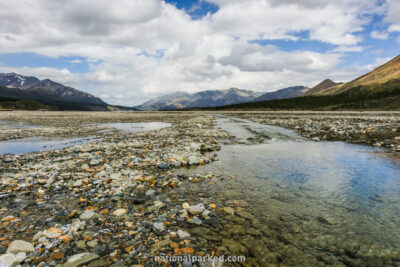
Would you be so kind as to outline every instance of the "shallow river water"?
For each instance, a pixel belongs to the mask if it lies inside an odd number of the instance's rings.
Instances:
[[[69,138],[45,137],[32,137],[17,139],[12,139],[4,141],[0,141],[0,154],[19,154],[31,152],[51,150],[59,149],[84,143],[92,142],[96,140],[100,140],[100,137],[92,136],[87,137]],[[116,130],[128,132],[141,132],[155,130],[171,126],[171,123],[159,122],[144,122],[142,123],[112,123],[94,124],[100,126],[104,126],[112,128]],[[40,125],[33,125],[8,121],[0,121],[0,129],[24,128],[41,127]],[[104,131],[109,131],[112,129],[107,129]]]
[[[219,117],[217,121],[218,126],[236,136],[238,140],[225,143],[218,155],[219,161],[193,169],[180,171],[188,176],[200,173],[213,173],[220,177],[211,183],[203,183],[187,190],[194,194],[203,193],[211,199],[215,199],[217,206],[229,206],[235,208],[235,215],[227,215],[221,220],[222,224],[217,227],[206,225],[203,230],[197,229],[200,237],[204,238],[208,246],[223,250],[228,247],[228,254],[247,255],[250,264],[265,266],[272,264],[286,264],[290,266],[400,266],[400,161],[392,157],[384,150],[366,146],[334,142],[316,142],[305,140],[291,131],[277,127],[258,124],[244,120]]]

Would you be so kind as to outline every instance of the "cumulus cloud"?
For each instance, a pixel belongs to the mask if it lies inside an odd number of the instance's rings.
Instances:
[[[370,15],[380,11],[379,1],[349,0],[328,1],[324,0],[206,0],[219,6],[218,12],[194,20],[186,12],[160,0],[75,0],[65,1],[37,0],[0,0],[0,53],[23,52],[32,52],[51,57],[80,57],[72,62],[78,64],[81,59],[90,66],[88,73],[75,73],[63,68],[35,67],[12,68],[7,66],[0,66],[0,71],[12,71],[51,79],[103,97],[111,103],[130,105],[138,104],[147,98],[175,91],[195,92],[199,90],[235,87],[264,91],[273,90],[288,86],[301,84],[309,86],[328,76],[339,79],[349,79],[360,72],[355,69],[339,70],[338,66],[345,52],[360,52],[363,48],[360,44],[363,39],[361,33],[371,19]],[[255,40],[296,40],[320,41],[332,45],[337,49],[323,53],[305,49],[286,52],[275,46],[262,46],[251,42]],[[395,8],[386,12],[386,19],[392,28],[388,31],[394,31],[399,24],[396,0],[388,0],[384,8]],[[382,37],[381,33],[375,32],[375,38]]]
[[[371,33],[371,37],[376,39],[380,39],[383,40],[388,38],[389,34],[386,32],[372,31]]]

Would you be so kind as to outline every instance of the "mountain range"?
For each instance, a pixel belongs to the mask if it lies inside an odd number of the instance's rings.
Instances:
[[[234,88],[223,90],[209,90],[198,92],[193,94],[181,92],[177,92],[152,99],[140,105],[135,107],[140,110],[166,110],[171,109],[194,108],[198,108],[216,106],[220,106],[239,103],[248,102],[262,95],[262,93],[256,92],[250,90],[246,90]]]
[[[282,89],[272,92],[268,92],[266,93],[234,88],[223,90],[207,90],[191,94],[182,92],[177,92],[159,97],[154,98],[134,108],[141,110],[166,110],[188,108],[199,108],[221,106],[242,103],[255,101],[259,101],[275,99],[279,99],[295,97],[304,94],[309,88],[302,86],[291,87]]]
[[[12,106],[11,102],[22,100],[32,100],[53,108],[55,109],[80,110],[101,110],[105,111],[112,110],[131,110],[134,108],[129,108],[109,105],[101,99],[88,93],[61,84],[48,79],[41,80],[32,76],[25,76],[14,73],[0,73],[0,98],[4,106],[4,102]]]
[[[194,108],[205,108],[214,107],[218,109],[253,108],[282,109],[400,109],[400,55],[381,66],[347,83],[336,83],[329,79],[324,80],[312,88],[307,88],[303,86],[296,86],[265,93],[248,90],[233,88],[222,90],[209,90],[193,93],[177,92],[152,99],[138,106],[131,108],[109,105],[99,98],[92,95],[47,79],[41,80],[35,77],[30,77],[12,73],[0,73],[0,102],[19,100],[35,100],[41,104],[55,107],[59,109],[90,110],[163,110]]]
[[[400,110],[400,54],[386,63],[367,73],[347,83],[336,83],[328,79],[323,81],[309,90],[304,94],[296,97],[244,103],[215,108],[219,110],[226,109],[230,110],[245,109],[302,110],[349,110],[353,109],[370,110]]]

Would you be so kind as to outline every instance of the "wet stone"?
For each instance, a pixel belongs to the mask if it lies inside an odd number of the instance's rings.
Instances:
[[[63,267],[78,267],[89,263],[94,260],[98,259],[100,257],[96,254],[92,253],[85,252],[87,253],[83,253],[72,255],[74,256],[69,257],[65,264],[64,263]]]

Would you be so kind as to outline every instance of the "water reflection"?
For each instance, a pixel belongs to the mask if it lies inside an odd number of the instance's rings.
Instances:
[[[57,138],[31,137],[27,137],[29,138],[24,138],[12,140],[0,141],[0,154],[19,154],[31,152],[51,150],[60,149],[78,144],[90,142],[95,140],[95,137],[75,138],[67,138],[63,139]]]
[[[331,263],[336,264],[342,261],[356,259],[364,264],[385,261],[387,256],[389,262],[400,260],[400,165],[386,154],[385,150],[372,147],[338,142],[314,142],[301,139],[292,132],[276,127],[270,127],[248,122],[222,118],[218,120],[220,127],[243,139],[262,140],[256,143],[225,145],[219,153],[219,161],[195,169],[181,170],[189,174],[208,172],[223,175],[227,173],[232,174],[237,178],[217,181],[211,185],[203,184],[199,190],[218,197],[219,205],[227,205],[228,201],[243,200],[249,203],[245,210],[252,213],[262,225],[257,227],[268,227],[277,238],[272,243],[268,236],[260,237],[256,240],[269,245],[269,249],[281,254],[282,245],[301,251],[301,255],[280,255],[282,263],[298,265],[295,258],[301,257],[305,259],[312,258],[303,265],[320,263],[321,258],[326,265],[325,256],[334,257]],[[245,243],[246,233],[239,235],[231,233],[231,237],[246,246],[252,246]],[[355,249],[351,253],[344,251],[355,244]],[[371,262],[370,257],[376,257]]]
[[[119,130],[131,132],[138,132],[156,130],[163,128],[170,127],[171,125],[170,123],[160,122],[145,122],[141,123],[105,123],[100,125],[107,126],[117,129],[118,130]]]

